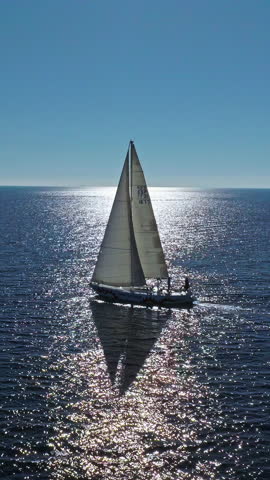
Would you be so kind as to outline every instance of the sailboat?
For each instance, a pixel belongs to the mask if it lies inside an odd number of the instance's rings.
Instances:
[[[173,291],[157,226],[144,174],[133,141],[130,141],[122,172],[109,218],[90,285],[93,290],[104,300],[116,303],[128,303],[149,306],[172,307],[193,305],[194,299],[187,285],[179,291]],[[156,285],[146,283],[151,280],[156,279]],[[163,280],[167,280],[167,289],[162,286]]]

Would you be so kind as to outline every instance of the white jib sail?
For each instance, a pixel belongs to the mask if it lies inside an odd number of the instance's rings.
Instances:
[[[163,250],[160,239],[155,218],[143,171],[139,161],[135,147],[131,142],[131,193],[132,219],[136,244],[143,271],[146,278],[168,278],[168,273]]]
[[[140,286],[145,285],[145,279],[138,255],[137,249],[134,238],[134,234],[131,219],[131,210],[129,188],[129,163],[127,154],[114,201],[100,250],[97,263],[93,274],[92,281],[108,285],[117,286]]]

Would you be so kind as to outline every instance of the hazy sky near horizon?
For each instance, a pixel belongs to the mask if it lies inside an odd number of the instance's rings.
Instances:
[[[217,187],[270,187],[270,86],[270,0],[240,0],[113,0],[1,0],[0,5],[0,172],[0,185],[114,185],[118,181],[129,139],[133,138],[150,185]]]

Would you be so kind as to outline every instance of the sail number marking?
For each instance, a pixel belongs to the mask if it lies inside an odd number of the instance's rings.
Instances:
[[[147,188],[145,185],[137,185],[137,195],[138,203],[141,204],[148,204],[150,203],[150,199]]]

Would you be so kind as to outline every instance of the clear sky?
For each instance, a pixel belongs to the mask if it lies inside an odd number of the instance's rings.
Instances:
[[[0,185],[114,185],[118,180],[129,139],[133,137],[150,185],[252,187],[270,187],[270,0],[15,0],[0,0]]]

